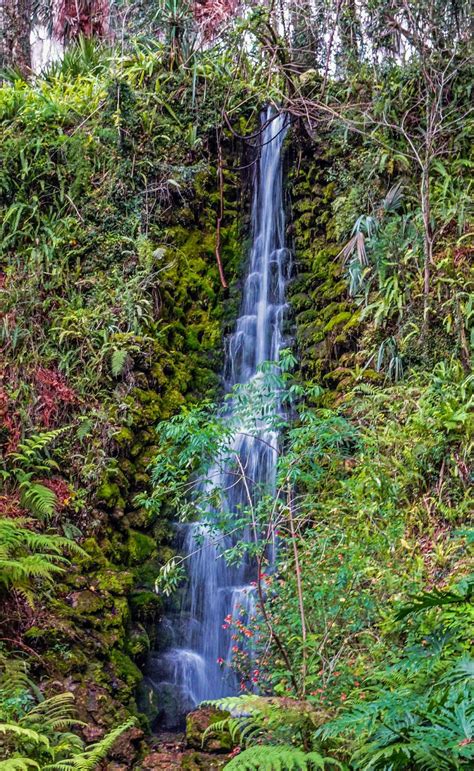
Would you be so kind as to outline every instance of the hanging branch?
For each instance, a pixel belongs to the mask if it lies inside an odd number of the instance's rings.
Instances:
[[[288,513],[293,552],[295,564],[295,571],[297,587],[298,603],[302,635],[302,658],[301,677],[302,679],[300,692],[300,696],[304,698],[305,690],[305,685],[307,670],[307,633],[301,572],[301,568],[297,543],[294,523],[292,494],[290,485],[288,485],[287,494],[287,501]]]
[[[218,171],[219,193],[219,211],[216,226],[216,239],[215,254],[218,267],[221,284],[224,289],[228,287],[223,268],[221,254],[221,224],[224,212],[224,201],[223,178],[222,149],[219,134],[218,136]]]
[[[335,34],[339,21],[340,14],[342,5],[342,0],[338,0],[336,8],[336,15],[335,19],[334,24],[331,30],[327,45],[325,67],[320,97],[322,99],[324,95],[326,88],[328,77],[333,43]]]
[[[256,556],[257,576],[257,590],[260,608],[262,613],[263,619],[267,627],[269,635],[269,641],[274,641],[285,663],[292,683],[296,693],[298,693],[298,684],[286,649],[279,636],[275,631],[270,617],[267,611],[265,597],[262,585],[263,554],[267,544],[265,543],[264,549],[260,554],[257,550]],[[259,540],[253,502],[247,480],[246,472],[238,453],[234,453],[242,476],[241,477],[244,487],[252,518],[252,526],[254,533],[255,544],[258,545]]]

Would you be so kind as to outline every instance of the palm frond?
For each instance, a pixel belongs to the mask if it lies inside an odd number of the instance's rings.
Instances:
[[[384,198],[382,202],[383,209],[387,212],[396,211],[400,206],[403,199],[402,187],[402,183],[399,182],[392,186]]]

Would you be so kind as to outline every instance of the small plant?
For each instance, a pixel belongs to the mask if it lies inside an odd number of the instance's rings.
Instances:
[[[31,436],[18,445],[15,452],[8,454],[4,462],[3,478],[14,490],[18,489],[22,506],[42,519],[46,519],[52,516],[56,508],[57,498],[55,491],[49,486],[39,481],[38,475],[59,467],[51,457],[43,457],[48,446],[52,443],[68,429],[64,427]]]

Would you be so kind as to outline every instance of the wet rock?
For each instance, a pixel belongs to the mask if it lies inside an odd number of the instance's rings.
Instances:
[[[135,768],[135,759],[141,748],[144,732],[137,726],[131,728],[119,736],[112,748],[110,752],[110,758],[117,763],[121,764],[126,763],[127,768]]]
[[[218,756],[202,752],[188,751],[182,754],[180,768],[184,771],[207,771],[213,769],[222,769],[228,761],[228,757],[222,755]]]
[[[137,771],[179,771],[209,771],[222,768],[228,760],[227,756],[218,756],[202,752],[191,750],[183,752],[178,752],[168,749],[164,749],[152,753],[144,758],[137,768]]]
[[[79,591],[71,593],[70,598],[71,606],[76,610],[78,614],[94,614],[103,608],[104,602],[102,598],[92,591],[88,590]]]
[[[207,729],[211,726],[227,717],[229,713],[210,707],[202,707],[188,714],[186,720],[186,745],[190,748],[203,751],[212,752],[229,752],[233,747],[229,731],[215,733],[210,732],[205,736]]]
[[[181,761],[182,753],[175,753],[166,750],[162,751],[154,752],[144,758],[139,767],[140,771],[153,771],[157,770],[164,771],[172,771],[182,768]]]

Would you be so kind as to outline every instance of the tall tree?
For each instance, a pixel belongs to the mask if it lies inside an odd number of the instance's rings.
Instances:
[[[31,72],[31,53],[30,42],[31,20],[31,0],[0,0],[0,69],[12,67],[19,70],[25,76]]]
[[[65,45],[81,35],[87,38],[95,37],[101,39],[106,38],[109,32],[110,16],[110,5],[109,0],[56,0],[53,4],[53,11],[54,21],[53,28],[55,37]]]

